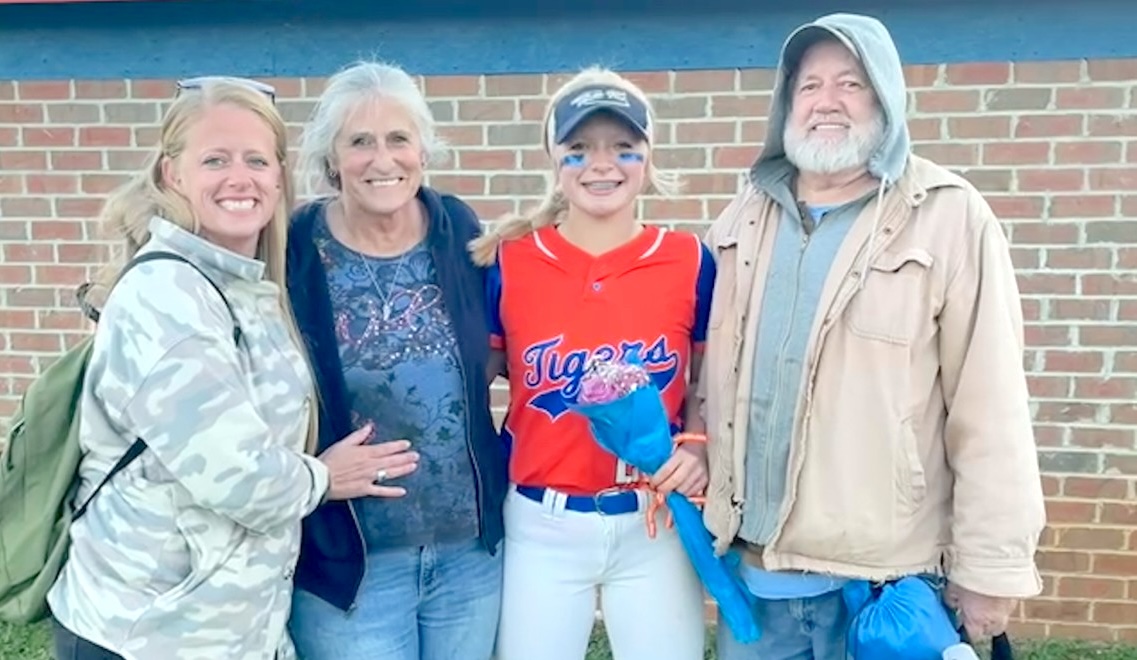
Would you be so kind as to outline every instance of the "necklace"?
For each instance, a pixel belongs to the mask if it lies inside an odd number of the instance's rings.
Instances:
[[[380,286],[370,265],[362,254],[357,252],[356,253],[368,275],[379,298],[380,296],[382,320],[389,321],[392,309],[393,297],[394,290],[400,276],[403,264],[407,255],[412,250],[408,250],[401,255],[398,261],[394,275],[388,287],[387,294],[384,295]]]
[[[395,273],[388,287],[387,294],[383,294],[373,270],[363,254],[356,250],[349,250],[356,254],[367,274],[381,302],[381,313],[383,321],[389,321],[394,300],[393,295],[395,287],[401,274],[403,264],[408,254],[413,250],[413,245],[410,250],[405,251],[400,257],[397,264]],[[346,221],[346,210],[343,206],[343,201],[337,198],[336,202],[342,218]]]

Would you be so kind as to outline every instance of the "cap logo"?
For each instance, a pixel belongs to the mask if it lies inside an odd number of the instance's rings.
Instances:
[[[579,94],[570,101],[570,105],[577,108],[581,108],[588,107],[600,104],[609,105],[618,105],[624,107],[630,107],[627,92],[616,89],[595,89],[585,91]]]

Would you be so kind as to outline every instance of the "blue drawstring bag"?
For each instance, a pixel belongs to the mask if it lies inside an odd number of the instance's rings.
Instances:
[[[880,585],[861,580],[849,581],[843,588],[843,597],[851,617],[846,644],[848,657],[857,660],[941,660],[944,649],[961,642],[961,638],[943,602],[939,592],[925,576],[909,576]]]
[[[956,644],[971,642],[965,631],[957,626],[942,599],[940,590],[931,583],[938,578],[927,576],[910,576],[882,584],[874,584],[861,580],[849,581],[843,588],[843,598],[852,616],[846,639],[847,657],[852,660],[942,660],[944,651]],[[1004,633],[991,639],[991,660],[1013,660],[1013,650],[1009,637]]]

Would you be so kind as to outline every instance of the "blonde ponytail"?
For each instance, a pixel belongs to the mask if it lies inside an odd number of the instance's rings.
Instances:
[[[502,242],[521,238],[543,227],[554,224],[560,215],[568,209],[567,199],[559,188],[553,188],[538,206],[523,214],[508,214],[497,220],[488,232],[470,242],[469,249],[474,263],[480,266],[489,266],[495,262],[498,248]]]

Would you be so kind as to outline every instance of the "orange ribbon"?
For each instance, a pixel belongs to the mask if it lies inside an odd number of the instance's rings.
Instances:
[[[640,480],[627,485],[627,489],[644,490],[650,499],[645,514],[645,522],[649,538],[655,539],[657,531],[656,513],[662,508],[667,508],[664,524],[667,529],[674,529],[674,519],[672,511],[666,507],[666,495],[655,489],[650,483],[650,479],[642,475]],[[707,439],[705,435],[683,432],[674,437],[674,448],[687,443],[706,443]],[[699,496],[692,496],[687,498],[694,504],[702,507],[705,503],[705,497]]]

